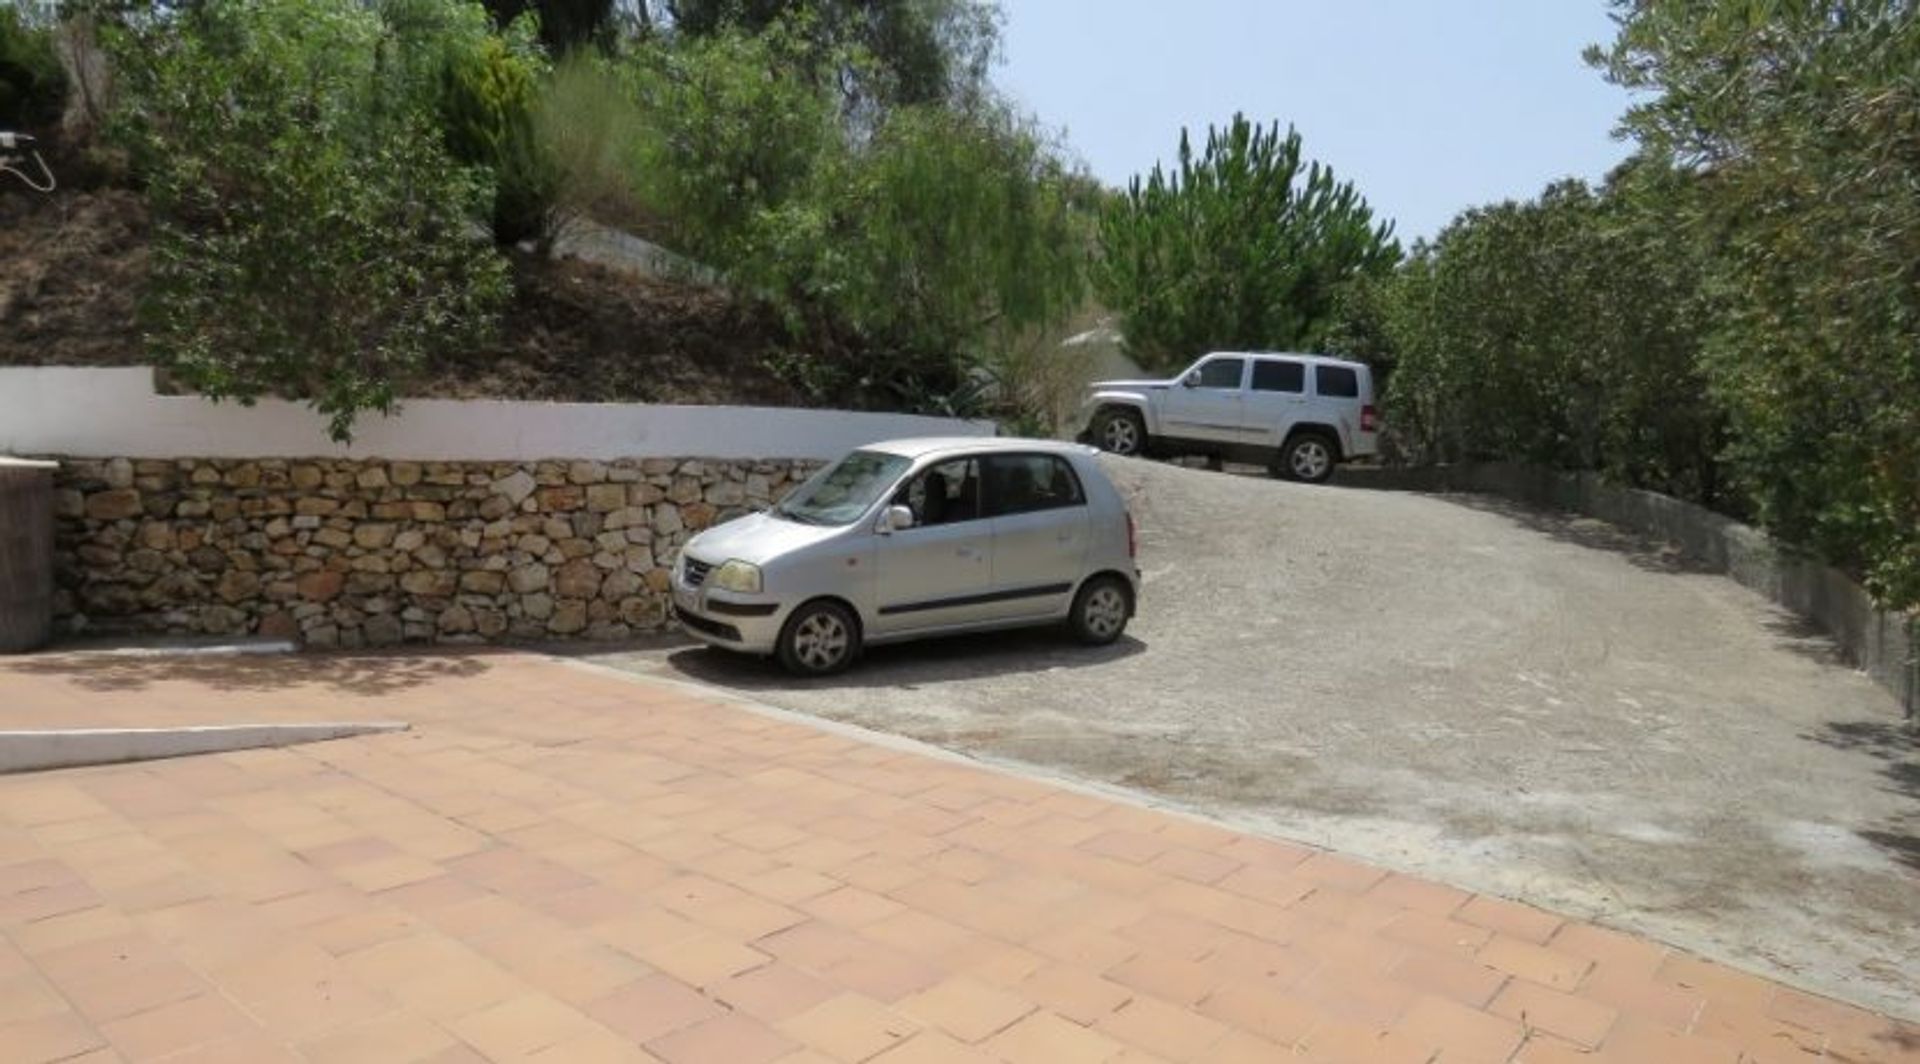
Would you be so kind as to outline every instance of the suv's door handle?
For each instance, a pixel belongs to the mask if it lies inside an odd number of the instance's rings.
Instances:
[[[968,558],[974,558],[978,556],[978,551],[972,547],[966,546],[960,546],[956,549],[956,553],[959,557]]]

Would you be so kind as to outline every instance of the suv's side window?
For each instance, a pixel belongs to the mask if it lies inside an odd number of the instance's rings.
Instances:
[[[1084,504],[1084,495],[1078,479],[1067,462],[1058,456],[1041,454],[988,455],[984,460],[986,487],[986,515],[992,517],[1069,507]]]
[[[1244,364],[1244,360],[1237,358],[1219,358],[1204,363],[1195,372],[1194,387],[1207,389],[1238,390],[1241,386]]]
[[[1251,388],[1256,391],[1295,393],[1305,392],[1305,368],[1302,363],[1280,360],[1262,360],[1255,363]]]
[[[1357,372],[1353,368],[1323,365],[1316,368],[1316,388],[1318,396],[1327,397],[1357,398],[1360,392]]]
[[[935,465],[913,478],[896,493],[893,504],[909,506],[915,517],[914,527],[925,527],[974,520],[980,517],[980,489],[979,464],[976,460],[963,458]]]

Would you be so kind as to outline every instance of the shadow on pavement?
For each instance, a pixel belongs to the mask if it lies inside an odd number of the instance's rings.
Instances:
[[[1876,771],[1888,781],[1887,790],[1914,803],[1914,808],[1869,830],[1860,830],[1858,834],[1910,869],[1920,872],[1920,736],[1901,723],[1881,721],[1852,721],[1826,723],[1823,731],[1801,737],[1838,749],[1860,753],[1878,762]]]
[[[1148,645],[1129,635],[1106,647],[1084,647],[1064,634],[1041,631],[1011,631],[937,638],[868,648],[859,662],[844,674],[805,680],[788,674],[773,660],[731,653],[695,644],[669,654],[665,660],[673,669],[696,681],[736,690],[757,692],[803,688],[818,690],[906,687],[1009,675],[1094,667],[1143,653]]]
[[[1577,514],[1541,510],[1496,496],[1472,494],[1443,494],[1435,497],[1467,508],[1501,516],[1523,527],[1562,542],[1620,555],[1635,566],[1651,572],[1719,575],[1719,571],[1706,562],[1688,555],[1676,547],[1625,530],[1601,520]]]
[[[81,688],[97,691],[135,691],[162,683],[189,683],[226,691],[272,691],[300,685],[317,684],[355,695],[378,696],[450,678],[470,677],[488,670],[487,651],[466,650],[456,655],[428,652],[371,653],[175,654],[62,653],[57,652],[11,660],[0,664],[0,671],[67,679]]]

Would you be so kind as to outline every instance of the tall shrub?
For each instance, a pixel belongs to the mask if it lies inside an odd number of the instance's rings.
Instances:
[[[431,353],[458,349],[490,326],[505,289],[504,265],[472,227],[485,208],[486,180],[448,159],[432,115],[409,93],[393,35],[377,14],[352,0],[260,0],[247,4],[208,4],[129,23],[115,40],[115,60],[125,78],[120,128],[145,179],[155,226],[153,277],[142,307],[153,352],[185,382],[214,397],[247,400],[269,393],[305,399],[327,418],[331,434],[344,440],[363,410],[391,411],[404,381]]]

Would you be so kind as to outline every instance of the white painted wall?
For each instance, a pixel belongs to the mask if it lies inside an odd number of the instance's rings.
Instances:
[[[155,395],[149,368],[0,367],[0,453],[86,457],[381,458],[419,460],[527,460],[548,458],[703,457],[720,459],[831,458],[853,447],[885,439],[924,436],[991,436],[993,422],[809,409],[469,400],[410,400],[396,417],[362,416],[350,447],[328,440],[323,418],[302,404],[266,399],[251,407],[188,396]]]

